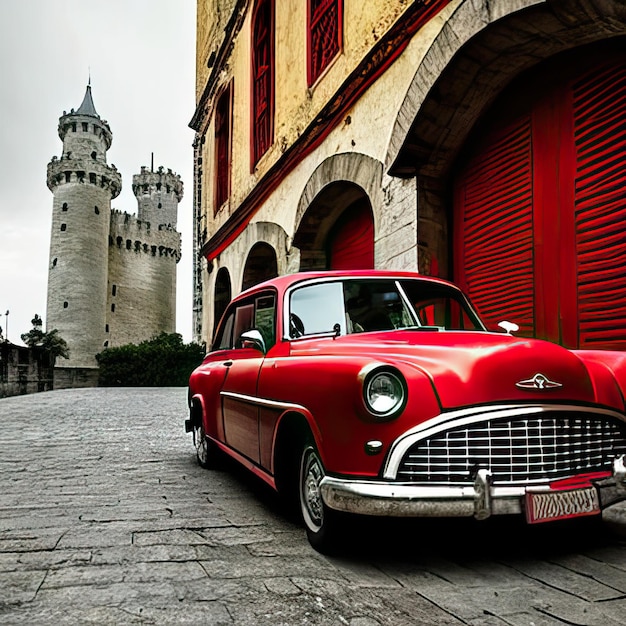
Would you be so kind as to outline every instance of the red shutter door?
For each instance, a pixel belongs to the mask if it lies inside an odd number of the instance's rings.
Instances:
[[[466,289],[490,327],[503,317],[519,323],[523,331],[574,348],[626,349],[626,56],[598,49],[593,59],[587,50],[515,87],[492,116],[509,112],[509,121],[497,123],[455,181],[455,279]]]
[[[489,328],[495,329],[498,322],[507,319],[520,324],[520,334],[530,336],[534,333],[533,235],[531,139],[530,116],[523,116],[499,131],[487,143],[487,147],[473,159],[455,184],[455,277],[468,294]]]
[[[576,182],[575,213],[578,278],[579,347],[626,348],[626,62],[623,60],[587,74],[573,84],[574,120],[574,132],[576,151]]]
[[[374,265],[374,229],[372,212],[368,202],[361,201],[358,205],[346,210],[340,218],[330,234],[328,248],[330,269],[338,270],[361,269],[372,269]]]

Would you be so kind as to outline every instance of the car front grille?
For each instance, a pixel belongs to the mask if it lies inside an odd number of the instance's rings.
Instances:
[[[588,472],[610,470],[614,456],[626,453],[626,424],[613,418],[577,414],[573,411],[568,413],[546,414],[529,418],[511,418],[480,422],[438,433],[430,438],[418,441],[409,448],[401,461],[396,479],[400,481],[439,484],[467,483],[479,468],[490,469],[495,484],[520,484],[565,478]]]

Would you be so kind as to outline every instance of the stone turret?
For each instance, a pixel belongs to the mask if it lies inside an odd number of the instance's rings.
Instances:
[[[59,359],[57,366],[63,368],[82,368],[88,370],[96,367],[95,355],[102,350],[105,331],[105,312],[107,301],[107,274],[111,201],[121,192],[121,177],[115,167],[107,164],[106,153],[112,143],[112,134],[108,123],[100,118],[93,103],[91,87],[87,86],[83,101],[79,108],[63,114],[59,120],[58,132],[63,145],[61,158],[53,157],[47,167],[47,185],[54,195],[53,203],[46,324],[48,330],[56,328],[71,348],[69,360]]]
[[[177,217],[178,205],[183,196],[183,184],[179,175],[173,173],[171,169],[160,167],[155,171],[146,167],[141,167],[141,173],[133,176],[133,192],[137,199],[138,205],[138,218],[143,221],[147,221],[154,225],[164,225],[175,229],[177,224]]]

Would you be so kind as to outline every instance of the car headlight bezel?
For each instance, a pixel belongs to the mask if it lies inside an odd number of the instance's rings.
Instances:
[[[403,375],[395,368],[387,366],[373,368],[362,377],[362,396],[365,407],[370,415],[381,421],[392,419],[400,415],[406,405],[408,393],[406,381]]]

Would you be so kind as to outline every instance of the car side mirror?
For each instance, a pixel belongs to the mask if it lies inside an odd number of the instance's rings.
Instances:
[[[264,340],[260,332],[256,329],[250,329],[250,330],[243,332],[240,336],[237,343],[243,348],[250,348],[255,349],[265,354],[266,349]]]
[[[498,327],[502,328],[506,333],[511,335],[514,331],[515,332],[519,331],[519,325],[513,322],[506,321],[502,321],[498,323]]]

